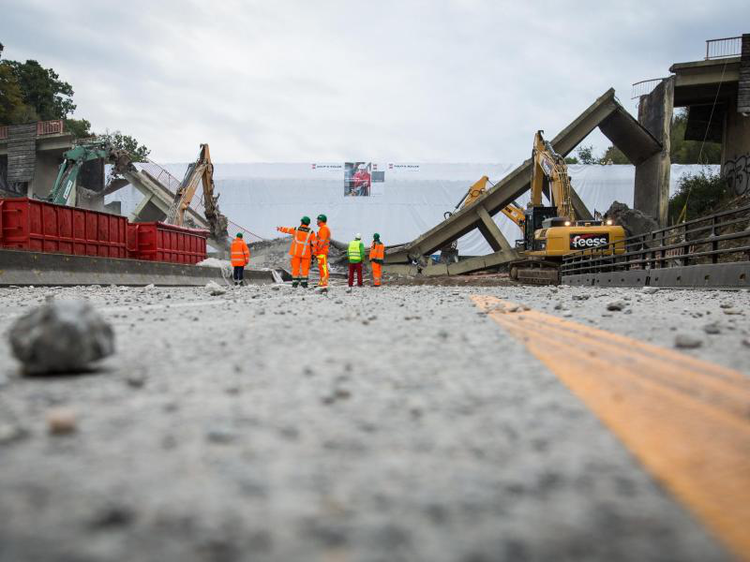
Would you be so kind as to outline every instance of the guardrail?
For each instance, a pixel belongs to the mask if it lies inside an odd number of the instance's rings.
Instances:
[[[636,99],[641,97],[641,96],[650,94],[656,87],[656,86],[662,82],[665,78],[657,78],[655,79],[649,79],[640,81],[632,84],[631,99]]]
[[[710,60],[717,59],[740,56],[742,49],[742,36],[735,36],[737,37],[732,37],[708,40],[706,42],[706,53],[705,60]]]
[[[64,120],[51,120],[49,121],[38,121],[36,124],[36,132],[37,136],[42,136],[54,134],[62,134],[64,131]],[[9,134],[9,126],[0,126],[0,140],[4,140],[8,138]]]
[[[49,121],[41,121],[37,122],[37,136],[41,136],[53,134],[62,134],[64,126],[63,120],[51,120]]]
[[[615,244],[610,244],[595,251],[581,251],[564,257],[560,275],[564,281],[566,277],[579,279],[588,278],[585,284],[596,284],[594,277],[601,275],[611,283],[614,278],[621,278],[624,284],[648,284],[647,278],[654,278],[659,272],[675,268],[689,268],[693,266],[704,266],[735,265],[741,262],[746,266],[738,273],[735,282],[720,281],[722,286],[750,286],[750,277],[746,274],[750,267],[750,205],[728,210],[673,226],[630,237],[617,244],[618,253],[613,253]],[[606,275],[614,272],[639,272],[637,276],[617,275]],[[706,277],[704,285],[712,285],[714,281]],[[681,282],[681,275],[675,278]]]

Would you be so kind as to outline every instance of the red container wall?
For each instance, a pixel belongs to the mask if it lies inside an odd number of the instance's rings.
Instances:
[[[26,198],[14,198],[12,199],[0,199],[0,247],[34,251],[96,256],[114,258],[128,258],[127,243],[127,218],[93,211],[63,206]]]
[[[137,228],[137,250],[134,257],[144,260],[188,264],[195,264],[207,258],[206,240],[208,236],[208,231],[178,227],[158,222],[134,224]]]

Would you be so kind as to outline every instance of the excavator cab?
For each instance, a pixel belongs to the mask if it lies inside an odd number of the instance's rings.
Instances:
[[[526,251],[543,250],[542,243],[535,238],[535,233],[540,229],[544,227],[544,222],[550,219],[557,218],[557,208],[553,206],[532,206],[524,211],[525,218],[523,225],[523,229],[524,239],[515,241],[517,250]]]

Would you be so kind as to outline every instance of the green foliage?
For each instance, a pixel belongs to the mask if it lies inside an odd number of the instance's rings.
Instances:
[[[150,149],[143,145],[140,145],[136,139],[128,135],[123,135],[120,131],[108,132],[102,135],[97,135],[97,139],[109,143],[115,148],[127,151],[135,162],[141,162],[145,161],[150,153]]]
[[[606,150],[600,159],[600,163],[605,164],[630,164],[629,160],[625,154],[616,147],[612,145]]]
[[[72,100],[73,90],[70,84],[59,79],[58,74],[51,69],[44,68],[36,60],[27,60],[24,64],[17,61],[6,61],[12,69],[23,93],[24,103],[33,109],[40,120],[64,119],[74,111],[76,107]]]
[[[726,180],[718,174],[712,174],[703,168],[700,173],[687,175],[682,178],[678,186],[677,192],[670,198],[668,210],[669,222],[674,225],[679,219],[687,203],[686,216],[681,220],[690,220],[708,214],[723,202],[731,198]]]
[[[65,119],[64,123],[65,131],[72,134],[77,139],[81,139],[94,136],[91,130],[91,123],[85,119]]]
[[[670,137],[671,144],[670,151],[670,155],[672,163],[681,164],[721,164],[721,143],[706,142],[705,145],[700,141],[690,141],[684,139],[687,122],[687,111],[683,109],[675,112],[672,119]],[[703,144],[703,149],[701,153],[701,144]]]
[[[571,164],[579,164],[579,159],[574,156],[569,156],[565,158],[565,163],[570,165]]]
[[[593,155],[593,146],[580,146],[577,150],[577,157],[581,164],[598,164],[599,160]]]
[[[32,117],[31,121],[35,120],[35,114],[32,109],[24,103],[24,99],[23,92],[12,67],[7,61],[0,61],[0,125],[5,125],[21,123],[28,117]]]

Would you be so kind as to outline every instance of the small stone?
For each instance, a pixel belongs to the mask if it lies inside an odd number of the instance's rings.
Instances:
[[[607,303],[606,307],[608,311],[621,311],[625,308],[626,304],[623,300],[618,300]]]
[[[564,306],[563,302],[559,301],[555,303],[554,309],[557,310],[561,310],[565,307]]]
[[[146,381],[146,377],[141,374],[130,374],[126,379],[127,384],[132,388],[141,388],[145,385]]]
[[[694,349],[703,346],[703,341],[696,337],[689,334],[679,334],[675,336],[675,341],[674,343],[675,347],[685,349]]]
[[[721,328],[719,324],[715,323],[710,323],[703,326],[703,331],[708,334],[713,334],[711,335],[720,334],[721,332]]]
[[[641,289],[641,293],[648,294],[653,294],[659,292],[659,287],[646,286]]]
[[[725,302],[720,304],[720,308],[724,309],[728,309],[733,308],[733,304],[729,302]]]
[[[75,413],[69,408],[60,407],[51,409],[47,413],[46,419],[49,433],[55,435],[61,435],[73,433],[77,430],[77,423]]]
[[[26,438],[29,434],[27,430],[17,425],[7,424],[2,424],[0,427],[0,445],[9,444]]]
[[[150,285],[146,285],[143,289],[145,291],[149,291],[155,289],[155,285],[153,284],[148,284]]]
[[[742,315],[743,313],[741,310],[730,307],[729,308],[725,308],[721,307],[724,309],[722,310],[725,315]]]
[[[206,436],[207,440],[212,443],[223,444],[227,444],[233,442],[236,438],[236,433],[232,429],[228,428],[216,427],[217,428],[212,428],[207,431]]]
[[[586,294],[582,294],[580,295],[574,295],[572,296],[572,300],[579,301],[588,300],[590,297],[590,295]]]
[[[205,285],[205,290],[212,296],[220,296],[226,294],[226,289],[217,284],[215,281],[210,281]]]
[[[749,347],[750,349],[750,338],[744,338],[741,342],[745,347]]]
[[[54,300],[35,309],[18,319],[10,329],[10,341],[13,353],[22,363],[26,374],[36,375],[58,373],[71,373],[84,371],[94,362],[114,353],[114,333],[110,324],[86,301],[58,301]]]

